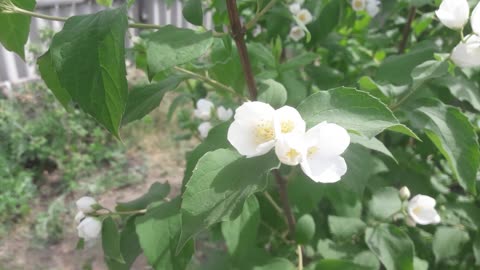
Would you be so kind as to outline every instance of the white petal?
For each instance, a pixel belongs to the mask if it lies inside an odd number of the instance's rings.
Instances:
[[[465,68],[469,68],[476,67],[480,66],[480,37],[476,35],[470,35],[466,37],[465,36],[466,42],[460,42],[453,50],[451,55],[451,59],[458,67]]]
[[[472,15],[470,19],[471,25],[473,32],[477,34],[478,35],[480,35],[480,2],[479,2],[474,9],[472,13]]]
[[[214,109],[214,104],[208,100],[206,99],[200,99],[197,101],[196,108],[194,111],[194,116],[200,119],[204,120],[208,120],[211,118],[211,114],[213,107]]]
[[[81,211],[79,211],[74,218],[75,222],[78,224],[86,217],[84,213]]]
[[[253,102],[246,102],[236,109],[234,119],[236,120],[255,121],[266,120],[273,121],[273,117],[275,113],[275,109],[268,104],[261,102],[255,101]]]
[[[290,5],[289,4],[289,9],[291,13],[295,15],[296,14],[301,10],[301,5],[298,3],[294,3]]]
[[[467,0],[443,0],[439,8],[436,12],[436,14],[440,21],[447,27],[451,29],[457,30],[461,30],[468,21],[469,17],[469,6]]]
[[[301,167],[304,173],[314,181],[322,183],[333,183],[341,180],[341,177],[346,173],[347,169],[347,165],[345,161],[342,157],[338,156],[336,157],[321,159],[312,159],[308,158],[301,163]]]
[[[431,197],[424,195],[417,195],[412,198],[409,202],[407,207],[409,216],[417,223],[423,225],[431,224],[435,224],[440,222],[440,217],[435,209],[436,201]]]
[[[278,139],[277,140],[275,146],[275,152],[279,160],[284,164],[292,166],[298,165],[306,156],[306,148],[304,142],[304,138],[303,134],[290,133]]]
[[[94,198],[86,196],[83,197],[76,201],[76,205],[79,211],[83,212],[84,213],[89,213],[94,212],[95,209],[93,208],[97,203],[97,202]]]
[[[203,122],[198,126],[198,130],[201,138],[205,138],[207,137],[209,132],[212,128],[212,124],[209,122]]]
[[[310,129],[306,132],[306,143],[309,147],[313,147],[315,148],[310,150],[310,154],[319,158],[323,157],[338,156],[342,154],[350,144],[350,137],[347,131],[342,127],[338,125],[331,123],[323,122]]]
[[[352,0],[351,5],[354,11],[361,11],[365,9],[366,4],[366,0]]]
[[[414,196],[409,202],[408,207],[410,208],[414,208],[418,206],[420,206],[426,208],[434,208],[436,204],[436,203],[435,199],[429,196],[419,194],[419,195]]]
[[[304,31],[301,27],[297,26],[293,26],[291,29],[290,34],[289,32],[289,37],[295,41],[298,41],[305,37],[305,33]]]
[[[306,25],[312,22],[313,18],[309,10],[305,9],[301,9],[296,15],[297,19],[305,25]]]
[[[86,217],[77,227],[77,229],[79,237],[84,238],[86,241],[98,238],[100,234],[102,225],[100,221],[98,219],[91,217]]]
[[[380,11],[379,5],[380,5],[379,1],[377,0],[367,0],[366,6],[366,10],[367,12],[371,17],[375,17]]]
[[[300,114],[295,108],[288,106],[284,106],[275,111],[274,123],[275,127],[275,133],[279,138],[283,135],[291,133],[305,134],[306,124]]]
[[[254,123],[236,120],[230,125],[227,136],[228,140],[237,151],[242,155],[249,157],[253,157],[262,155],[270,151],[274,147],[275,141],[271,140],[261,143],[258,142],[256,136],[256,127]]]
[[[222,106],[221,106],[217,108],[217,117],[222,121],[227,121],[233,116],[233,112],[232,109],[229,108],[227,109]]]

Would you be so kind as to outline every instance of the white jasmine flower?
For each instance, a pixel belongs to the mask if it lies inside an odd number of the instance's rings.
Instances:
[[[352,0],[351,5],[354,11],[356,11],[356,12],[365,10],[366,6],[366,0]]]
[[[459,30],[463,28],[468,21],[469,17],[469,5],[467,0],[443,0],[438,10],[435,12],[440,21],[447,27],[454,30]]]
[[[200,119],[205,120],[210,120],[211,116],[211,113],[214,107],[214,104],[210,101],[206,99],[200,99],[197,101],[196,108],[194,111],[194,116]]]
[[[275,132],[274,123],[275,109],[268,104],[261,102],[256,101],[252,102],[246,102],[236,109],[234,117],[234,122],[230,125],[227,136],[228,140],[240,154],[250,157],[260,156],[270,151],[275,146]]]
[[[461,41],[453,50],[451,55],[451,59],[458,67],[465,68],[469,68],[476,67],[480,66],[480,37],[473,34],[465,37],[465,42]]]
[[[95,207],[98,203],[97,202],[94,198],[86,196],[85,196],[76,201],[76,205],[79,211],[83,212],[84,213],[91,213],[95,211],[96,210]]]
[[[301,9],[301,4],[297,3],[292,3],[294,4],[289,5],[289,9],[292,14],[296,15]]]
[[[480,1],[476,6],[473,11],[470,19],[471,25],[473,31],[476,35],[480,35]]]
[[[283,107],[275,111],[274,122],[275,133],[277,138],[281,137],[285,135],[294,133],[299,134],[304,134],[306,129],[306,124],[300,114],[295,108],[288,106],[283,106]]]
[[[338,182],[347,170],[347,166],[345,160],[340,156],[346,149],[350,143],[350,137],[348,133],[344,128],[332,123],[322,122],[306,132],[305,137],[306,154],[304,159],[301,163],[301,167],[304,173],[316,182],[327,183]]]
[[[212,128],[212,124],[209,122],[203,122],[198,126],[198,130],[200,134],[200,137],[203,139],[207,137],[209,132]]]
[[[78,224],[86,217],[84,213],[81,211],[79,211],[74,218],[75,222]]]
[[[85,242],[89,242],[94,241],[99,237],[101,231],[102,225],[101,221],[96,218],[92,217],[85,217],[80,223],[77,227],[78,237],[83,238]]]
[[[365,8],[367,12],[371,17],[375,17],[380,11],[380,6],[379,8],[380,2],[377,0],[367,0]]]
[[[408,200],[410,198],[411,194],[409,189],[407,189],[409,188],[405,186],[403,187],[399,190],[399,195],[402,201]]]
[[[298,13],[295,14],[296,18],[305,25],[306,25],[312,22],[313,18],[309,10],[305,9],[301,9]]]
[[[417,195],[411,199],[408,204],[407,210],[410,218],[416,223],[423,225],[433,224],[437,224],[442,220],[435,209],[436,201],[431,197],[424,195]]]
[[[217,108],[217,116],[219,120],[224,121],[228,121],[233,115],[233,110],[229,108],[227,110],[225,107],[221,106]]]
[[[303,29],[301,27],[297,26],[293,26],[291,29],[290,34],[289,32],[289,37],[295,41],[299,42],[298,41],[305,37],[305,33]]]

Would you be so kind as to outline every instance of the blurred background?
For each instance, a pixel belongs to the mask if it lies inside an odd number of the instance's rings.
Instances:
[[[144,193],[153,182],[169,182],[172,187],[172,196],[178,194],[183,174],[184,154],[195,145],[198,123],[192,117],[193,103],[203,91],[182,86],[174,93],[166,95],[162,106],[147,117],[124,128],[122,134],[123,142],[117,141],[87,115],[75,108],[69,113],[60,105],[39,78],[34,60],[46,51],[53,35],[61,29],[63,23],[32,18],[29,41],[26,47],[26,63],[0,45],[0,269],[105,269],[101,247],[97,243],[96,247],[80,251],[74,250],[78,239],[73,218],[75,214],[75,200],[82,196],[87,195],[97,198],[102,205],[113,208],[116,201],[125,201],[133,199]],[[173,0],[138,0],[128,14],[134,21],[161,25],[170,24],[180,27],[194,28],[182,18],[182,2]],[[104,8],[92,0],[37,0],[36,12],[65,17],[96,12]],[[139,34],[137,30],[130,29],[126,39],[128,80],[131,88],[146,83],[147,79],[142,71],[135,69],[134,46]],[[148,269],[144,259],[140,258],[132,269]],[[210,16],[205,16],[207,29],[211,24]],[[116,6],[125,1],[115,1]]]

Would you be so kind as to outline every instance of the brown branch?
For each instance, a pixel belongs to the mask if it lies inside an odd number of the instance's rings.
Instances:
[[[398,47],[398,50],[399,54],[403,54],[406,48],[407,43],[411,32],[411,27],[412,23],[415,18],[416,13],[416,9],[415,7],[411,7],[409,11],[408,18],[403,30],[402,39]]]
[[[290,238],[291,237],[293,237],[295,233],[295,219],[292,212],[289,201],[287,191],[287,183],[285,179],[281,175],[278,169],[273,170],[273,174],[276,180],[279,191],[280,198],[282,205],[283,211],[286,217],[289,229]]]
[[[245,30],[241,23],[236,3],[236,0],[226,0],[228,13],[230,22],[231,33],[232,37],[235,41],[239,54],[242,67],[248,88],[249,94],[251,100],[256,100],[257,96],[257,91],[255,81],[252,70],[247,49],[244,38]]]

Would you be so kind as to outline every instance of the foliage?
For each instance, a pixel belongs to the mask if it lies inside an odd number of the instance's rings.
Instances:
[[[169,189],[156,183],[142,198],[119,204],[115,211],[101,208],[87,215],[103,222],[101,235],[106,264],[112,269],[128,269],[141,252],[154,269],[325,269],[473,269],[480,264],[478,187],[480,158],[478,105],[480,77],[478,68],[464,68],[457,53],[472,54],[467,64],[480,66],[478,44],[462,51],[464,46],[472,46],[469,26],[451,30],[434,20],[439,1],[385,0],[378,11],[377,0],[356,1],[316,0],[297,1],[301,7],[288,6],[294,1],[212,1],[188,0],[183,11],[185,20],[200,26],[206,11],[211,11],[215,29],[180,29],[173,26],[144,25],[128,22],[128,4],[91,14],[67,18],[63,29],[53,37],[49,51],[37,60],[41,76],[59,102],[74,115],[83,110],[119,140],[122,126],[142,118],[158,107],[167,91],[178,92],[169,112],[187,132],[185,137],[192,137],[198,125],[200,135],[209,133],[187,156],[182,193],[174,198],[166,198]],[[252,121],[251,144],[267,144],[272,148],[283,139],[277,132],[285,134],[276,109],[286,104],[296,108],[309,129],[326,121],[349,133],[351,144],[344,154],[336,153],[336,158],[347,165],[347,173],[329,169],[342,176],[340,181],[326,184],[314,182],[298,168],[282,165],[273,150],[263,155],[241,156],[231,142],[232,123],[220,123],[210,110],[201,115],[191,109],[202,97],[236,109],[248,99],[262,101],[270,114],[255,110],[248,119],[233,119],[246,125]],[[53,154],[45,137],[36,138],[31,118],[22,132],[31,139],[23,143],[26,151],[10,146],[4,162],[26,161],[29,154],[48,165]],[[149,84],[128,90],[125,65],[125,35],[128,27],[148,29],[133,49],[138,68],[145,72]],[[106,148],[82,144],[82,136],[75,141],[64,131],[55,142],[63,147],[93,150],[80,157],[97,162],[109,160]],[[28,31],[27,16],[46,17],[17,7],[12,10],[23,21],[17,26],[20,32]],[[12,48],[12,26],[7,24],[0,41],[9,49],[22,55],[17,46]],[[6,137],[15,128],[18,116],[8,115],[3,118]],[[195,239],[200,246],[209,240],[212,244],[192,260]],[[59,121],[37,127],[59,130],[69,126]],[[397,191],[407,185],[415,196],[409,201]],[[324,147],[336,148],[336,136],[325,136]],[[316,148],[305,148],[303,159],[315,154]],[[107,138],[91,133],[93,145]],[[480,16],[480,6],[472,15],[472,23]],[[231,34],[222,32],[228,23]],[[11,145],[12,138],[0,141]],[[180,83],[187,87],[175,90]],[[355,2],[366,5],[362,10]],[[71,174],[78,178],[79,170]]]

